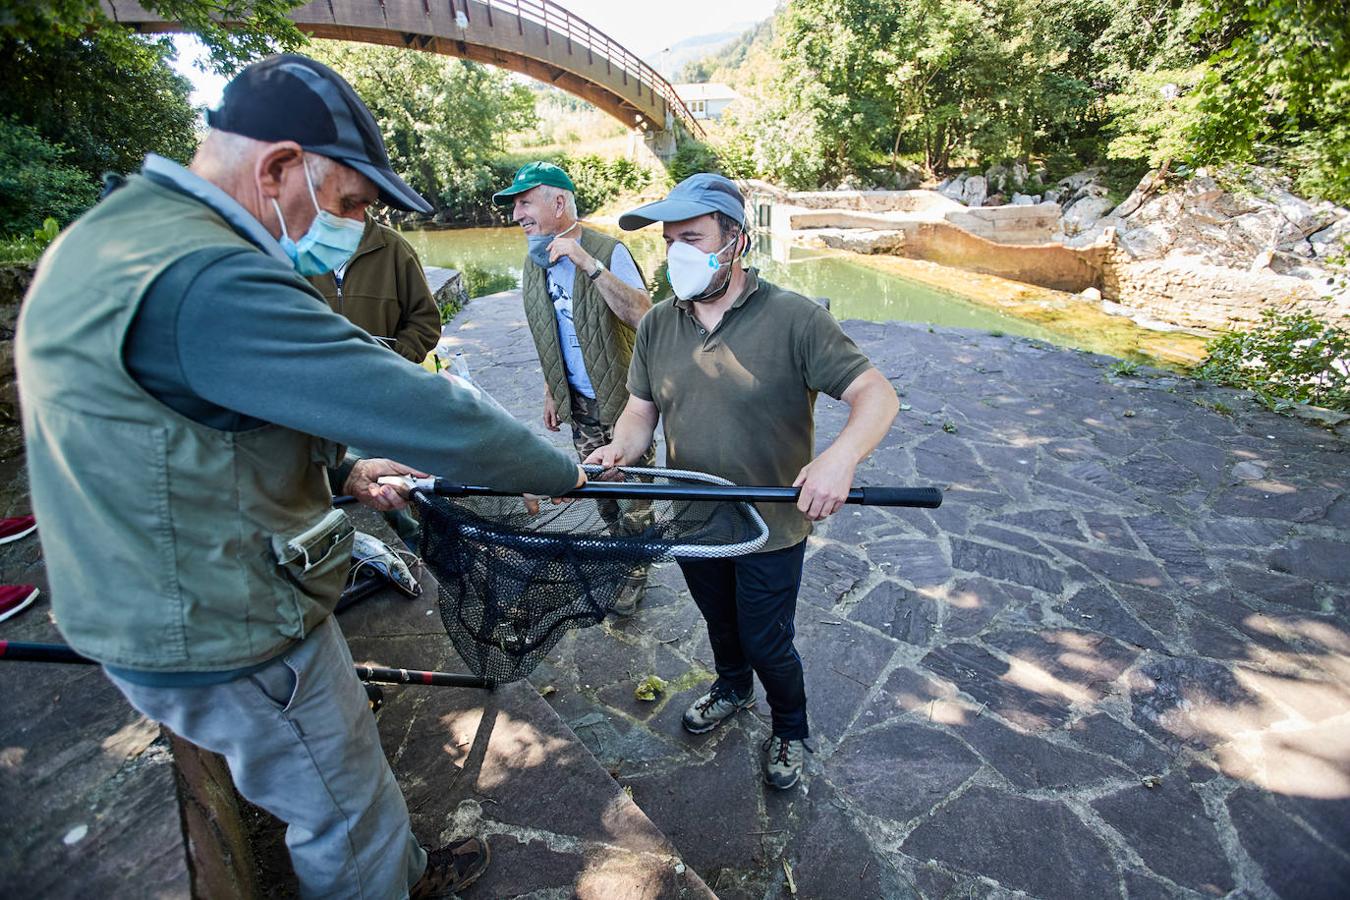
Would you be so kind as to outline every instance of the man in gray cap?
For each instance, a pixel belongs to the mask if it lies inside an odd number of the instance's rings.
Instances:
[[[614,431],[614,441],[585,460],[605,467],[627,464],[649,443],[659,420],[664,426],[669,467],[713,473],[740,484],[800,486],[798,505],[760,504],[760,511],[771,531],[763,551],[729,560],[678,560],[690,590],[706,621],[718,678],[709,690],[684,713],[683,726],[692,733],[705,733],[754,702],[753,675],[759,676],[772,711],[772,734],[765,742],[765,779],[773,788],[789,788],[799,781],[808,729],[802,664],[793,643],[795,610],[806,538],[813,522],[833,514],[846,499],[857,464],[877,446],[899,411],[895,391],[821,305],[764,281],[741,263],[749,243],[743,198],[735,184],[720,175],[701,173],[680,182],[667,197],[619,217],[625,231],[662,221],[674,302],[657,304],[639,325],[628,382],[630,399]],[[814,459],[814,401],[822,391],[850,406],[848,423],[833,443]]]
[[[332,509],[329,473],[347,444],[381,455],[354,463],[344,489],[378,510],[400,507],[407,499],[377,478],[420,470],[523,492],[557,495],[585,481],[575,462],[484,401],[397,357],[331,309],[304,279],[344,264],[362,238],[364,210],[378,198],[401,209],[426,211],[426,203],[392,172],[374,118],[343,79],[313,60],[287,53],[250,66],[231,82],[189,169],[155,156],[59,237],[42,259],[18,326],[16,350],[31,487],[59,629],[76,650],[101,662],[109,678],[138,710],[196,744],[225,756],[239,792],[288,824],[287,842],[303,896],[429,897],[464,887],[487,867],[488,847],[475,837],[428,852],[418,845],[342,634],[331,615],[348,570],[354,530],[342,511]],[[453,423],[450,428],[426,429],[426,420]]]
[[[574,446],[580,459],[612,440],[613,428],[629,397],[625,385],[637,324],[652,306],[640,269],[623,243],[578,221],[574,184],[562,167],[538,160],[518,168],[511,185],[494,194],[495,203],[512,206],[512,219],[523,229],[529,249],[523,266],[522,291],[524,308],[545,379],[543,424],[552,432],[569,423]],[[635,533],[651,524],[650,507],[634,503],[625,512],[613,501],[601,501],[598,508],[612,530]],[[632,616],[646,592],[647,572],[645,565],[630,572],[615,601],[613,613]],[[632,464],[650,467],[655,463],[654,445]]]

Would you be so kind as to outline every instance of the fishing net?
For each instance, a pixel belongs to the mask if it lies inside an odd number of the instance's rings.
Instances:
[[[530,516],[520,497],[444,497],[417,490],[414,494],[422,519],[421,557],[439,583],[439,606],[443,623],[456,649],[473,673],[496,685],[524,678],[570,629],[595,625],[609,613],[630,573],[654,562],[675,557],[728,557],[756,551],[767,541],[767,527],[750,503],[723,500],[577,499],[559,505],[543,504],[538,515]],[[729,485],[726,480],[704,474],[662,469],[624,468],[614,471],[624,482],[661,485]],[[588,474],[595,479],[600,469],[588,467]]]

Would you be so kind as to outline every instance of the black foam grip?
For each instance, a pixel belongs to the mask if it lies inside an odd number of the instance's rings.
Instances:
[[[930,508],[936,508],[941,505],[943,498],[942,491],[933,487],[862,487],[862,504],[874,506],[900,506]]]

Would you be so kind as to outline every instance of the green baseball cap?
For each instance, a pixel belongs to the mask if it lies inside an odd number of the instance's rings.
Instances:
[[[575,193],[575,186],[565,171],[555,164],[543,161],[527,163],[517,170],[511,185],[493,195],[493,201],[501,206],[513,203],[515,196],[541,185],[547,185],[567,190]]]

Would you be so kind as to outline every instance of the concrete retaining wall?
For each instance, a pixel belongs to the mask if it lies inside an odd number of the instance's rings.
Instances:
[[[1042,244],[1052,242],[1054,235],[1059,231],[1061,210],[1057,203],[1049,202],[1033,205],[1008,205],[992,207],[963,208],[945,213],[945,220],[971,233],[997,243],[1008,244]]]

